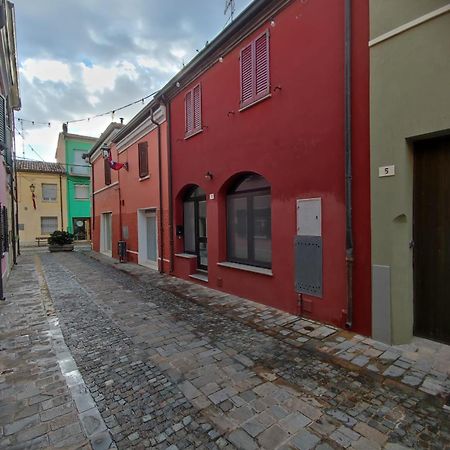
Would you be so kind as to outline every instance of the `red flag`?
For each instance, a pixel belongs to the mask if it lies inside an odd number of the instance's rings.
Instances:
[[[110,167],[114,170],[119,170],[124,167],[124,164],[122,163],[116,162],[112,160],[112,157],[110,152],[108,158],[108,159]]]
[[[35,194],[33,191],[32,196],[33,207],[36,211],[36,204],[35,197],[36,199]]]

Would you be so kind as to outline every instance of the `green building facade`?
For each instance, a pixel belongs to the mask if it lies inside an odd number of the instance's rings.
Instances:
[[[67,133],[67,127],[64,125],[63,130],[59,135],[56,157],[56,161],[66,166],[67,174],[67,231],[74,234],[75,240],[91,240],[91,195],[90,166],[83,158],[84,154],[88,153],[98,138]]]

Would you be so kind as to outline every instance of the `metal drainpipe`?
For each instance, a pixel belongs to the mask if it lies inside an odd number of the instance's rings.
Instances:
[[[172,169],[172,151],[171,128],[171,107],[170,102],[162,96],[162,100],[166,108],[167,133],[167,137],[168,169],[168,185],[169,207],[169,234],[170,256],[170,273],[174,273],[174,245],[173,228],[174,218],[173,207],[173,198]]]
[[[59,175],[60,195],[60,207],[61,225],[61,231],[64,231],[64,227],[63,208],[63,203],[62,184],[62,175]]]
[[[152,108],[150,119],[157,128],[158,138],[158,177],[159,195],[160,215],[159,219],[160,231],[160,237],[159,241],[160,247],[160,255],[161,261],[159,269],[159,273],[164,273],[164,242],[163,234],[164,230],[163,221],[163,207],[162,184],[162,175],[161,152],[161,137],[160,124],[154,120],[154,112]]]
[[[17,255],[21,255],[20,250],[20,243],[19,222],[19,216],[18,195],[18,180],[17,175],[16,156],[14,152],[14,187],[16,202],[15,208],[16,224],[16,230],[17,236],[16,234],[17,242]]]
[[[345,0],[345,69],[344,73],[345,83],[345,191],[346,213],[346,255],[347,277],[347,315],[346,328],[351,329],[353,325],[353,266],[354,262],[353,245],[352,210],[352,118],[351,103],[352,99],[351,82],[351,77],[352,61],[351,57],[352,43],[351,31],[352,21],[352,0]]]
[[[11,167],[10,180],[10,186],[11,208],[11,227],[12,239],[11,239],[13,258],[13,264],[15,265],[17,264],[16,243],[16,229],[15,212],[14,201],[15,197],[14,192],[14,167],[15,163],[12,156],[11,156],[13,167]],[[12,153],[12,147],[11,150]]]
[[[91,187],[92,207],[92,224],[91,241],[93,241],[93,232],[95,229],[95,200],[94,189],[95,183],[94,170],[93,163],[89,160],[91,167]]]

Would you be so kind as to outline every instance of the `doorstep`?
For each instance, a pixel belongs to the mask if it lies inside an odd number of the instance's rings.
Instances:
[[[202,272],[198,272],[189,275],[190,278],[201,281],[207,283],[208,281],[208,276],[206,271],[206,273]]]
[[[144,282],[153,283],[159,288],[214,310],[221,314],[279,339],[293,346],[324,354],[334,362],[351,369],[398,382],[428,394],[449,400],[450,390],[450,346],[439,344],[432,346],[429,341],[417,339],[405,346],[391,346],[337,327],[287,313],[272,307],[219,291],[165,274],[158,274],[151,278],[149,269],[131,263],[119,264],[117,260],[92,251],[85,254],[93,258],[139,278]]]

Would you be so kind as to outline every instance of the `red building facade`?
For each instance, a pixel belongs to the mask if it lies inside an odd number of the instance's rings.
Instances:
[[[126,260],[144,265],[163,272],[170,261],[169,247],[163,243],[168,240],[168,226],[167,133],[164,107],[160,107],[155,101],[145,108],[126,126],[111,124],[103,134],[90,153],[92,168],[93,190],[93,246],[94,250],[119,259],[118,241],[126,242]],[[114,170],[108,157],[113,161],[125,165],[119,170]]]
[[[346,248],[345,97],[345,52],[346,20],[344,2],[262,1],[252,5],[226,30],[164,88],[159,96],[170,103],[174,229],[174,275],[201,283],[293,313],[297,313],[342,326],[348,321],[353,329],[370,335],[370,248],[368,107],[368,2],[352,2],[351,84],[352,102],[353,185],[352,220],[354,241],[353,268],[349,284]],[[295,287],[296,270],[294,241],[298,230],[297,200],[317,199],[321,211],[322,285],[320,295],[299,294]],[[349,302],[348,289],[354,294]]]
[[[371,333],[369,124],[368,63],[369,14],[367,1],[330,1],[262,0],[252,4],[158,93],[153,107],[147,107],[112,139],[110,147],[114,159],[129,163],[129,168],[112,174],[111,185],[102,184],[104,166],[99,157],[93,160],[95,211],[94,250],[102,251],[102,222],[108,224],[107,214],[111,211],[113,243],[120,239],[127,241],[129,260],[161,269],[179,277],[290,312],[352,329],[367,335]],[[148,265],[140,255],[146,248],[140,237],[154,210],[158,227],[158,255],[164,261],[156,266]],[[150,166],[159,165],[158,175],[143,180],[139,173],[139,147],[141,140],[148,141]],[[142,135],[135,131],[156,107],[156,102],[164,106],[168,117]],[[300,248],[300,244],[315,247],[311,263]],[[302,279],[305,273],[312,273],[311,281]]]

